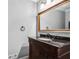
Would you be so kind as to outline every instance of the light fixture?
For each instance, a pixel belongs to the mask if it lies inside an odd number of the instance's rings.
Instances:
[[[31,0],[36,3],[40,3],[45,4],[46,2],[46,0]]]
[[[32,0],[33,2],[38,3],[40,1],[38,0]]]
[[[54,0],[51,0],[52,3]]]

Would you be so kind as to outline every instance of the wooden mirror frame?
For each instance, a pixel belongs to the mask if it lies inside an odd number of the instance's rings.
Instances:
[[[43,31],[60,31],[58,32],[63,31],[70,31],[70,29],[61,29],[49,30],[40,30],[40,15],[44,13],[45,13],[53,8],[55,8],[62,5],[63,4],[71,2],[68,0],[64,0],[55,5],[50,7],[47,9],[38,13],[37,17],[38,23],[38,32]]]

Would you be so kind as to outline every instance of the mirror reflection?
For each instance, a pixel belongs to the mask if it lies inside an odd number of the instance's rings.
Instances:
[[[65,3],[67,4],[64,4],[55,8],[53,8],[50,10],[40,15],[40,30],[69,30],[70,28],[70,7],[69,3]]]

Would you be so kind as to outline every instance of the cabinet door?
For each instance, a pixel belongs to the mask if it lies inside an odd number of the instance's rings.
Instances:
[[[45,43],[39,42],[38,41],[40,48],[40,56],[44,59],[57,59],[57,49],[59,49],[55,47]]]

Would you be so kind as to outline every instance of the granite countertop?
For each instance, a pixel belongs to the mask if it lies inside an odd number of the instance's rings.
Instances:
[[[70,41],[62,40],[64,42],[57,42],[50,40],[42,40],[39,38],[33,37],[29,37],[31,38],[44,43],[54,46],[58,48],[60,48],[64,46],[70,45]],[[46,38],[41,38],[44,39],[48,39]]]

